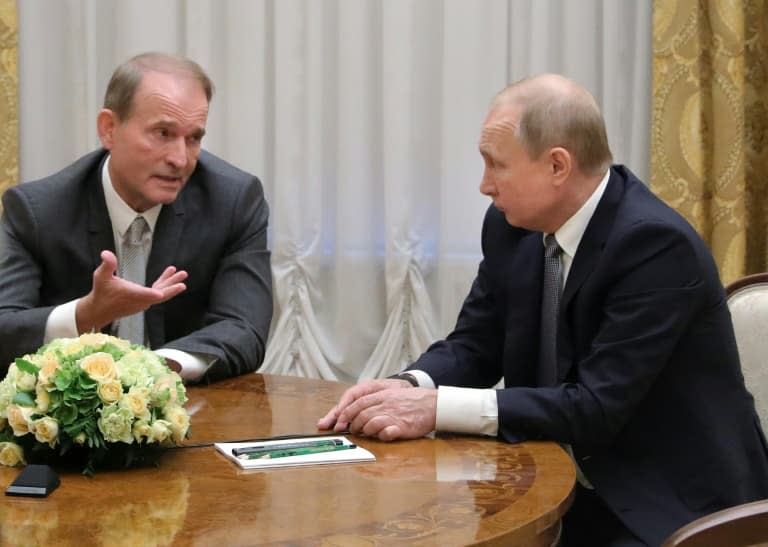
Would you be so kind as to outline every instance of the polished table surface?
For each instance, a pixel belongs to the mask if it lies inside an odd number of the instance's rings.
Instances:
[[[550,545],[557,533],[559,520],[570,504],[575,477],[570,459],[557,444],[533,442],[512,445],[478,437],[441,434],[435,438],[388,443],[355,436],[349,436],[376,456],[376,462],[244,471],[209,446],[171,449],[163,454],[159,467],[100,472],[93,478],[61,470],[61,486],[45,499],[3,496],[0,505],[0,540],[3,545],[333,545],[356,546],[395,545]],[[347,385],[292,377],[251,374],[208,386],[190,388],[187,408],[192,416],[190,444],[297,433],[315,433],[315,420],[333,406]],[[0,485],[4,490],[17,475],[18,469],[1,468]]]

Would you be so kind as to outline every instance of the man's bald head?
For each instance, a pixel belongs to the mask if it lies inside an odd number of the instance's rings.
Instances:
[[[557,74],[544,74],[514,82],[496,95],[491,109],[503,109],[507,107],[519,109],[519,121],[514,135],[534,159],[546,150],[556,146],[566,148],[576,160],[579,170],[587,175],[602,175],[612,164],[612,156],[608,142],[604,119],[596,102],[588,91],[571,80]]]

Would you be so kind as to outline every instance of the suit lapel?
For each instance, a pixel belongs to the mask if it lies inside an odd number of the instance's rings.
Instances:
[[[558,361],[557,382],[562,382],[567,375],[572,364],[572,357],[569,350],[570,346],[567,342],[571,337],[570,326],[566,320],[568,308],[582,285],[594,268],[601,254],[613,224],[619,204],[624,194],[625,185],[623,179],[613,168],[606,189],[594,213],[580,242],[568,275],[561,299],[558,324]]]
[[[154,282],[168,265],[174,264],[177,248],[180,243],[184,224],[184,191],[174,203],[162,207],[153,235],[152,246],[147,266],[146,280],[148,284]],[[151,306],[145,314],[145,318],[150,347],[156,348],[165,343],[163,305]]]
[[[102,250],[109,250],[115,253],[115,244],[112,225],[107,210],[103,189],[101,182],[101,166],[91,174],[92,180],[88,183],[91,189],[88,193],[88,221],[87,226],[89,241],[91,248],[91,255],[93,258],[93,269],[96,269],[101,262],[100,254]]]

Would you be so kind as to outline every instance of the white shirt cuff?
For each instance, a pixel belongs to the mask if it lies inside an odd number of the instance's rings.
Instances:
[[[407,372],[416,378],[420,387],[429,388],[435,389],[435,384],[431,377],[426,372],[419,370],[408,370]]]
[[[186,382],[194,382],[199,380],[208,369],[213,362],[215,362],[216,358],[203,354],[193,354],[169,348],[161,348],[153,351],[157,354],[165,358],[171,359],[177,362],[181,365],[180,377]]]
[[[57,338],[75,338],[80,334],[77,332],[76,315],[76,305],[80,299],[76,299],[55,307],[48,316],[45,329],[43,342],[47,343]]]
[[[448,386],[439,386],[438,391],[436,417],[436,430],[458,433],[478,434],[492,436],[496,436],[498,432],[498,407],[496,389],[463,388]]]

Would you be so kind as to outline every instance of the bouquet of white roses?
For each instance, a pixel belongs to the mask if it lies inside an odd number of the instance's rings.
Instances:
[[[47,462],[60,458],[84,465],[84,474],[91,474],[100,466],[128,466],[155,461],[161,449],[178,443],[188,435],[189,417],[182,405],[186,402],[186,392],[180,377],[166,366],[162,358],[142,346],[100,333],[88,333],[72,339],[57,339],[44,346],[37,353],[17,358],[0,384],[0,464],[12,466],[32,461]]]

